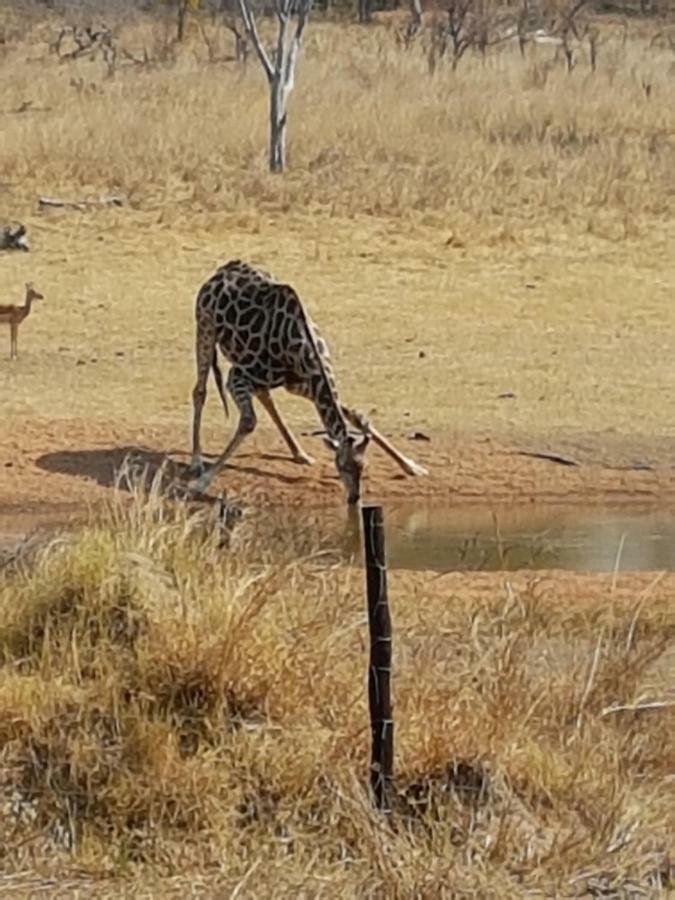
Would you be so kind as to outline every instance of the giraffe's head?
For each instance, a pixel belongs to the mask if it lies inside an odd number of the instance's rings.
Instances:
[[[370,435],[366,434],[358,438],[346,433],[342,439],[336,440],[330,437],[325,438],[326,445],[335,452],[335,461],[338,474],[346,489],[348,497],[348,504],[353,505],[359,502],[361,480],[364,464],[364,455],[370,439]]]

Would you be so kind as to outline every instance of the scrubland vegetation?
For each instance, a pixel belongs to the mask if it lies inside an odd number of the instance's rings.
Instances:
[[[396,810],[391,829],[370,809],[367,787],[369,732],[364,691],[367,641],[360,569],[337,563],[308,538],[292,537],[282,523],[244,522],[235,552],[219,550],[203,519],[139,495],[131,502],[116,500],[106,514],[80,534],[51,541],[24,564],[16,561],[0,575],[0,744],[2,756],[3,869],[114,878],[195,877],[197,884],[255,895],[302,890],[317,896],[519,896],[530,890],[563,897],[612,890],[623,896],[647,895],[670,883],[673,820],[674,707],[667,704],[675,621],[670,594],[651,577],[633,600],[611,588],[563,602],[538,578],[448,581],[392,573],[391,586],[395,628]]]
[[[455,70],[445,57],[437,60],[430,75],[431,40],[425,32],[405,50],[396,39],[402,18],[386,18],[369,28],[315,20],[307,31],[289,114],[290,164],[284,179],[267,174],[267,88],[257,62],[208,62],[233,57],[233,35],[204,21],[199,27],[212,37],[208,47],[197,25],[189,22],[184,43],[171,43],[172,23],[131,14],[113,29],[118,50],[112,72],[102,56],[60,60],[51,47],[63,21],[49,11],[41,18],[9,18],[0,57],[4,111],[1,170],[17,202],[34,203],[36,191],[123,192],[134,207],[162,209],[169,220],[175,207],[196,212],[313,210],[319,215],[364,213],[401,219],[420,218],[457,228],[459,237],[504,237],[595,230],[615,237],[635,236],[649,220],[653,230],[672,213],[675,116],[672,94],[674,32],[668,22],[651,26],[618,17],[600,24],[595,72],[590,67],[588,41],[579,41],[570,73],[559,47],[529,43],[521,56],[516,40],[504,41],[483,54],[466,51]]]

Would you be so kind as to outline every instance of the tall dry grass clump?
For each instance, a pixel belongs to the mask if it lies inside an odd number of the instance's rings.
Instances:
[[[243,884],[251,895],[304,888],[318,895],[438,896],[451,890],[459,895],[516,896],[535,888],[551,896],[577,896],[584,890],[655,891],[672,877],[668,862],[675,826],[673,708],[609,711],[609,707],[663,694],[663,671],[672,673],[675,620],[672,603],[643,601],[562,608],[533,586],[495,590],[493,595],[443,588],[443,579],[391,577],[395,632],[395,712],[397,724],[397,806],[392,829],[371,811],[367,790],[366,634],[361,572],[300,547],[288,530],[249,523],[237,551],[219,549],[203,518],[139,495],[78,533],[48,544],[29,567],[6,570],[0,582],[0,731],[3,869],[107,875],[209,876],[224,889]]]
[[[650,44],[648,38],[608,27],[594,74],[583,57],[570,75],[549,46],[530,47],[524,59],[510,43],[483,56],[466,54],[456,71],[441,63],[430,76],[426,53],[416,46],[402,51],[387,28],[366,29],[314,22],[309,30],[289,113],[290,169],[282,179],[267,174],[267,87],[257,65],[208,64],[209,54],[196,29],[183,48],[167,47],[166,26],[140,18],[116,28],[117,41],[138,60],[147,52],[149,64],[120,66],[110,77],[103,60],[59,61],[47,50],[59,23],[45,20],[25,40],[8,41],[0,58],[5,107],[10,111],[29,101],[33,109],[3,119],[0,177],[11,182],[18,202],[34,203],[36,192],[122,190],[139,207],[163,207],[177,203],[204,210],[285,210],[297,208],[388,216],[427,215],[482,230],[486,227],[540,230],[549,222],[582,230],[608,220],[626,235],[646,218],[663,218],[672,214],[675,118],[671,97],[672,51]]]

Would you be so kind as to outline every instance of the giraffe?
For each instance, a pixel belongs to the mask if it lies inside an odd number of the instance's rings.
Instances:
[[[275,424],[295,461],[300,464],[312,464],[313,460],[302,448],[276,408],[270,392],[279,387],[313,402],[326,430],[325,444],[334,452],[337,472],[346,490],[349,505],[359,502],[365,451],[371,439],[387,453],[409,475],[427,475],[425,469],[402,454],[358,412],[343,405],[339,399],[328,347],[294,289],[267,273],[235,258],[222,266],[200,287],[195,303],[197,380],[193,392],[192,458],[189,472],[196,478],[195,491],[205,493],[214,479],[245,438],[253,432],[258,422],[252,400],[257,399]],[[200,435],[202,412],[206,396],[208,377],[211,369],[227,416],[228,411],[222,376],[218,364],[218,347],[231,365],[226,385],[239,411],[239,422],[229,442],[211,467],[206,469],[202,461]],[[362,433],[357,437],[349,433],[348,422]]]

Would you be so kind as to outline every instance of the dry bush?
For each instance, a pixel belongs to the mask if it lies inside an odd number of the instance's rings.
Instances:
[[[267,91],[257,67],[208,65],[209,51],[195,28],[174,61],[165,58],[164,25],[143,20],[116,31],[116,39],[134,58],[155,60],[155,66],[131,65],[107,79],[105,63],[76,60],[60,63],[46,52],[47,40],[10,47],[0,68],[6,109],[18,109],[27,101],[40,111],[5,116],[0,154],[0,179],[11,182],[14,205],[33,204],[36,192],[124,191],[132,203],[147,208],[181,204],[191,209],[281,211],[298,207],[334,213],[464,219],[476,233],[487,228],[535,229],[547,221],[582,230],[595,212],[630,227],[672,213],[672,174],[675,169],[675,112],[669,102],[673,52],[618,33],[603,43],[595,74],[581,56],[570,75],[551,47],[529,47],[523,60],[515,43],[490,51],[485,58],[468,52],[456,72],[441,64],[430,78],[424,53],[400,51],[388,29],[314,24],[308,33],[290,114],[290,169],[282,179],[267,174]],[[74,89],[84,82],[93,90]]]
[[[220,551],[202,516],[166,504],[156,495],[120,502],[78,536],[46,546],[29,568],[0,576],[0,790],[4,799],[2,868],[114,875],[207,875],[231,889],[246,877],[247,891],[258,894],[303,887],[317,893],[437,896],[451,885],[459,895],[508,896],[539,888],[549,896],[579,895],[581,889],[653,892],[670,878],[667,861],[675,826],[672,777],[674,708],[608,713],[614,703],[663,695],[662,671],[675,642],[675,618],[671,602],[597,603],[565,610],[532,585],[481,596],[443,589],[444,579],[392,580],[395,634],[398,802],[392,831],[370,811],[367,794],[368,733],[365,702],[365,619],[360,572],[313,554],[306,535],[252,520],[236,554]]]

